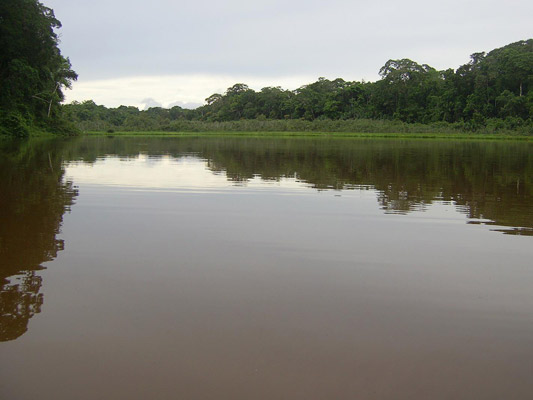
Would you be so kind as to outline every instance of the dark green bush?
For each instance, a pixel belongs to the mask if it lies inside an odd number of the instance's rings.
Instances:
[[[30,133],[27,121],[19,114],[15,112],[10,112],[4,115],[0,115],[0,134],[11,137],[16,138],[23,138],[28,137]]]

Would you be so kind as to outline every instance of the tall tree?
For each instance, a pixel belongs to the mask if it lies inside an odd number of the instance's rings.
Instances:
[[[52,10],[36,0],[1,0],[0,5],[0,73],[0,108],[0,128],[4,133],[20,136],[28,135],[28,127],[34,126],[50,130],[58,128],[60,110],[59,104],[64,98],[62,89],[70,86],[72,81],[77,79],[77,75],[72,69],[70,60],[62,56],[58,46],[58,37],[55,30],[62,26]]]

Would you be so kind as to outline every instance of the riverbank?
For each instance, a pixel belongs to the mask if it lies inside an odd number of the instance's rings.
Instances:
[[[401,132],[393,133],[339,132],[291,131],[214,131],[192,132],[175,132],[153,131],[124,131],[116,132],[90,131],[82,133],[83,136],[105,136],[109,137],[120,136],[173,137],[212,136],[245,137],[313,137],[336,138],[387,138],[410,139],[443,139],[466,140],[516,140],[533,141],[533,136],[516,135],[506,134],[460,133],[405,133]]]

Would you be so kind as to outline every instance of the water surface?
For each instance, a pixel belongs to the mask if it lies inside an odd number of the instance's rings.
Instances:
[[[224,138],[83,138],[4,145],[1,159],[0,296],[0,396],[11,399],[133,399],[156,398],[216,399],[325,399],[478,399],[528,399],[533,391],[533,279],[531,234],[533,227],[533,179],[532,146],[528,143],[503,142]]]

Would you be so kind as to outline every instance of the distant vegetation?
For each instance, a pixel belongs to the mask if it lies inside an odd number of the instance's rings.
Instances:
[[[53,11],[36,0],[1,0],[0,6],[0,134],[24,138],[34,132],[73,133],[77,131],[207,131],[296,131],[437,133],[462,132],[507,133],[533,135],[533,39],[516,42],[489,52],[474,53],[468,63],[456,69],[438,71],[426,64],[420,64],[408,59],[388,60],[379,72],[381,79],[375,82],[352,82],[341,79],[330,80],[323,78],[292,91],[276,87],[266,87],[257,92],[239,82],[222,94],[215,93],[207,98],[205,105],[192,110],[175,107],[169,109],[153,108],[143,111],[131,106],[107,108],[90,100],[61,106],[64,99],[62,89],[78,78],[68,59],[61,55],[55,30],[61,26]]]
[[[353,132],[468,132],[533,134],[533,67],[533,38],[510,44],[487,53],[474,53],[468,63],[456,69],[438,71],[426,64],[419,64],[409,59],[389,60],[380,70],[381,79],[375,82],[351,82],[340,79],[331,80],[320,78],[315,82],[292,91],[276,87],[266,87],[257,92],[242,83],[235,84],[223,94],[214,94],[207,98],[205,105],[193,110],[184,109],[178,106],[168,109],[156,107],[141,111],[135,107],[106,108],[89,101],[64,105],[65,112],[82,131],[204,131],[228,130],[233,131],[330,131]]]
[[[69,59],[62,56],[58,46],[58,37],[54,30],[61,27],[61,23],[55,18],[53,10],[34,0],[1,0],[0,5],[0,134],[17,137],[25,137],[34,132],[44,132],[65,133],[74,131],[75,127],[62,117],[60,103],[63,99],[62,87],[70,87],[71,82],[78,77],[72,69]]]

